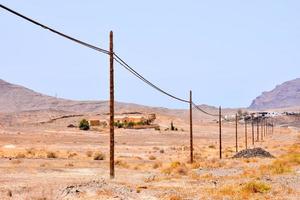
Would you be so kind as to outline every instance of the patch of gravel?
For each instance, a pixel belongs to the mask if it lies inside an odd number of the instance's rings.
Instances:
[[[261,148],[255,148],[251,149],[247,149],[240,151],[232,157],[235,158],[249,158],[254,157],[271,158],[276,158],[267,151]]]
[[[98,191],[103,191],[107,190],[112,191],[113,197],[116,199],[126,199],[132,197],[133,193],[133,190],[127,187],[120,185],[108,182],[103,179],[99,179],[101,180],[94,180],[92,181],[79,184],[68,185],[68,186],[61,189],[57,198],[58,199],[75,199],[79,197],[81,193],[87,193],[94,194]]]
[[[198,168],[196,172],[200,175],[208,174],[212,174],[214,176],[218,176],[222,177],[227,176],[232,176],[241,174],[243,171],[244,170],[237,168],[239,169],[234,168],[222,169],[223,168],[217,169],[204,169]]]

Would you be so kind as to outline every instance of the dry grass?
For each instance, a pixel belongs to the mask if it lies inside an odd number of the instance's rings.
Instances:
[[[156,157],[152,155],[150,155],[149,158],[149,160],[156,160]]]
[[[162,170],[161,172],[168,175],[187,175],[188,173],[188,169],[184,163],[181,163],[177,161],[170,163],[169,166],[163,169]]]
[[[251,181],[249,182],[237,185],[226,185],[218,189],[214,188],[212,188],[208,189],[208,193],[210,194],[213,199],[228,199],[226,198],[233,199],[250,199],[255,195],[263,195],[266,193],[270,192],[271,188],[271,186],[263,182],[257,181]],[[261,199],[257,197],[259,196],[255,196],[255,199]]]
[[[292,172],[294,167],[297,166],[299,166],[300,162],[300,145],[296,144],[291,146],[288,148],[288,153],[285,154],[281,156],[271,163],[272,164],[266,165],[262,165],[260,168],[261,172],[264,173],[270,173],[274,175],[277,174],[282,174]]]
[[[271,186],[265,183],[256,181],[252,181],[247,183],[242,187],[242,191],[246,193],[266,193],[270,191],[271,190]]]

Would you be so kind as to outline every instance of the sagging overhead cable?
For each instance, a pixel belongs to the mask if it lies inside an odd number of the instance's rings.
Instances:
[[[115,53],[114,54],[114,58],[116,61],[117,62],[127,70],[135,76],[153,88],[166,95],[172,98],[185,103],[189,103],[189,101],[175,96],[164,90],[155,85],[149,81],[136,71],[131,67],[122,59]]]
[[[0,3],[0,7],[5,10],[13,14],[26,20],[27,21],[32,23],[43,28],[52,32],[60,36],[77,43],[82,45],[84,46],[100,52],[105,54],[109,54],[109,51],[106,50],[95,46],[87,43],[75,38],[58,31],[43,24],[21,14],[1,4]]]

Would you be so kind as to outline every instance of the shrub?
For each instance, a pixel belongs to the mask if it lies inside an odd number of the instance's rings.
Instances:
[[[92,157],[93,153],[92,151],[87,151],[86,154],[87,157]]]
[[[150,157],[149,155],[149,160],[156,160],[156,157],[152,155]]]
[[[18,153],[16,157],[16,158],[20,159],[21,158],[25,158],[26,157],[24,153]]]
[[[94,160],[104,160],[105,159],[105,155],[104,154],[100,152],[96,152],[94,155]]]
[[[82,119],[79,124],[79,129],[82,130],[89,130],[90,128],[89,122],[85,119]]]
[[[57,154],[56,156],[55,152],[47,152],[47,158],[57,158]]]
[[[120,122],[114,122],[114,126],[119,128],[123,128],[124,126],[124,124]]]
[[[252,181],[248,183],[247,183],[244,185],[242,190],[246,192],[253,193],[265,193],[269,191],[270,191],[271,188],[272,187],[267,184],[262,182]]]
[[[128,128],[130,128],[134,127],[135,123],[133,122],[129,122],[127,125]]]

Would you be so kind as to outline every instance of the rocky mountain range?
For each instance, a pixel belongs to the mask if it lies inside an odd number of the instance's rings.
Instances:
[[[255,99],[254,99],[252,103],[249,107],[251,109],[259,110],[266,109],[283,108],[292,107],[296,107],[300,106],[300,78],[298,78],[293,80],[285,82],[281,84],[276,86],[273,90],[267,92],[263,92],[262,94]]]

